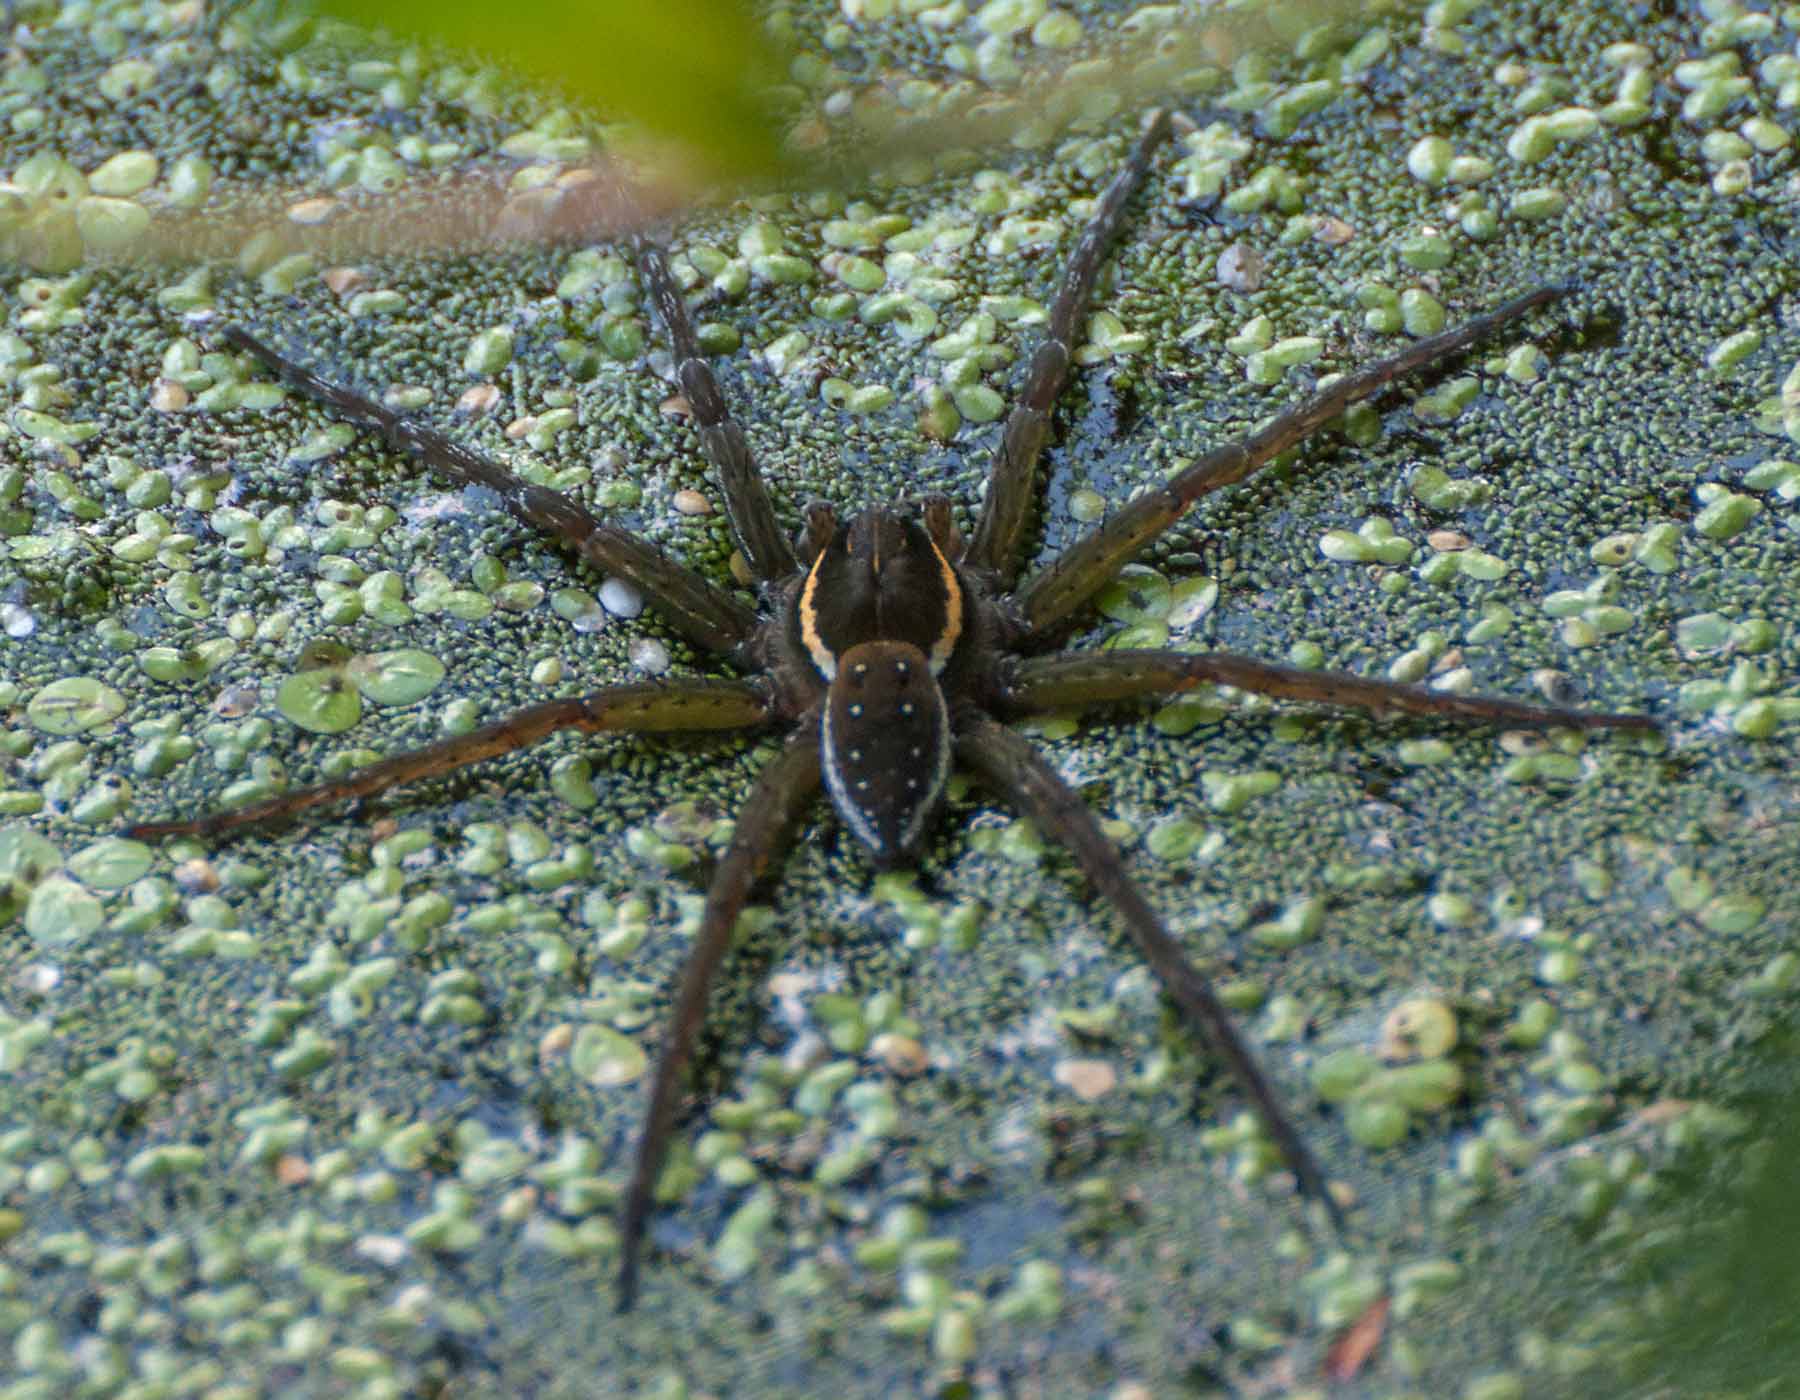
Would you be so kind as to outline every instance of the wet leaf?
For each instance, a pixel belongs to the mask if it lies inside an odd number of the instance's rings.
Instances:
[[[635,0],[539,0],[501,10],[469,0],[391,0],[381,8],[379,23],[390,32],[452,44],[543,80],[611,117],[625,117],[675,146],[708,177],[757,178],[775,173],[781,165],[780,123],[769,94],[783,76],[786,60],[751,7],[728,0],[665,0],[650,6]],[[355,25],[371,21],[369,7],[346,0],[325,0],[322,8]]]
[[[1389,1299],[1384,1295],[1371,1304],[1357,1320],[1334,1341],[1328,1353],[1325,1369],[1328,1379],[1339,1381],[1353,1380],[1359,1374],[1382,1340],[1390,1306]]]

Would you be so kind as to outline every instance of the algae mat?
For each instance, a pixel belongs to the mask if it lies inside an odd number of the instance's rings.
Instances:
[[[607,680],[705,667],[620,589],[276,387],[210,338],[225,320],[256,326],[727,578],[730,543],[623,258],[608,246],[327,262],[261,242],[229,260],[153,267],[101,258],[244,189],[310,191],[299,218],[425,194],[472,169],[542,187],[591,154],[596,128],[470,64],[317,43],[308,26],[257,8],[208,20],[199,5],[20,5],[0,75],[8,248],[0,437],[0,876],[0,1321],[9,1359],[0,1395],[1464,1395],[1481,1399],[1654,1387],[1657,1327],[1707,1293],[1703,1245],[1736,1211],[1773,1237],[1783,1223],[1727,1189],[1787,1077],[1764,1043],[1797,994],[1795,758],[1800,755],[1800,253],[1794,235],[1800,12],[1707,5],[1472,6],[1440,0],[1197,76],[1179,102],[1193,129],[1161,157],[1108,277],[1048,459],[1042,549],[1343,367],[1544,281],[1578,280],[1568,298],[1443,374],[1385,397],[1293,461],[1195,512],[1092,614],[1084,639],[1193,645],[1657,715],[1663,737],[1578,742],[1310,713],[1222,693],[1034,731],[1128,849],[1133,873],[1196,956],[1211,959],[1344,1194],[1354,1232],[1328,1240],[1209,1057],[1174,1026],[1112,919],[1030,827],[959,786],[920,874],[878,879],[821,812],[745,924],[654,1234],[643,1308],[613,1316],[614,1211],[662,1004],[713,855],[765,747],[747,740],[563,742],[271,837],[153,849],[116,837],[126,824],[242,800]],[[672,239],[706,342],[787,513],[942,489],[968,507],[1057,264],[1134,127],[1127,113],[1020,147],[914,163],[857,191],[760,197],[697,217]],[[1171,12],[865,4],[775,14],[800,45],[795,96],[822,113],[872,81],[919,105],[964,73],[1003,89],[1012,64]]]

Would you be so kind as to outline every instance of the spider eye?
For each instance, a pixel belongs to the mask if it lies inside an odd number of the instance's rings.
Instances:
[[[902,864],[910,858],[942,796],[950,769],[951,745],[947,706],[924,653],[910,643],[885,641],[856,645],[841,655],[827,695],[821,727],[822,770],[826,788],[837,812],[881,867]]]

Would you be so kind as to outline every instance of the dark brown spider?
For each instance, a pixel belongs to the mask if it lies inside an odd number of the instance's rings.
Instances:
[[[729,520],[758,591],[756,609],[563,495],[538,485],[351,390],[330,383],[234,326],[221,333],[304,393],[365,426],[452,481],[492,488],[516,518],[558,536],[594,567],[635,583],[677,632],[747,673],[748,679],[630,683],[532,706],[467,734],[384,760],[339,779],[198,819],[136,826],[134,836],[218,836],[322,804],[364,797],[533,744],[559,730],[648,732],[788,728],[787,744],[756,778],[710,884],[700,927],[675,995],[622,1212],[621,1309],[634,1301],[643,1233],[677,1105],[678,1087],[736,919],[781,839],[820,787],[878,867],[910,863],[941,800],[954,759],[1066,846],[1088,878],[1112,901],[1165,991],[1229,1065],[1301,1184],[1342,1227],[1325,1179],[1230,1016],[1132,881],[1122,859],[1082,800],[1003,719],[1183,691],[1206,681],[1288,699],[1481,723],[1651,730],[1646,716],[1589,712],[1287,667],[1233,654],[1138,650],[1047,652],[1082,606],[1204,494],[1243,479],[1400,375],[1434,365],[1561,294],[1548,286],[1340,378],[1236,443],[1216,449],[1118,512],[1015,587],[1014,575],[1032,499],[1035,468],[1096,276],[1130,199],[1171,122],[1155,113],[1105,193],[1066,267],[1018,403],[1006,419],[973,535],[960,539],[946,498],[926,498],[916,514],[871,506],[842,527],[828,505],[808,505],[797,553],[780,527],[742,430],[725,405],[658,244],[637,240],[638,270],[674,349],[679,383],[725,497]]]

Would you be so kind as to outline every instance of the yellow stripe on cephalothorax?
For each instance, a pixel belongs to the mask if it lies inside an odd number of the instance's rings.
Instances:
[[[829,546],[821,548],[808,572],[797,603],[796,611],[801,640],[819,673],[828,681],[834,680],[837,672],[837,657],[820,633],[816,595],[821,567],[829,552]]]
[[[930,668],[933,675],[941,673],[954,651],[963,632],[964,598],[957,570],[927,531],[926,537],[937,562],[943,587],[944,613],[943,629],[932,643],[928,653]]]

